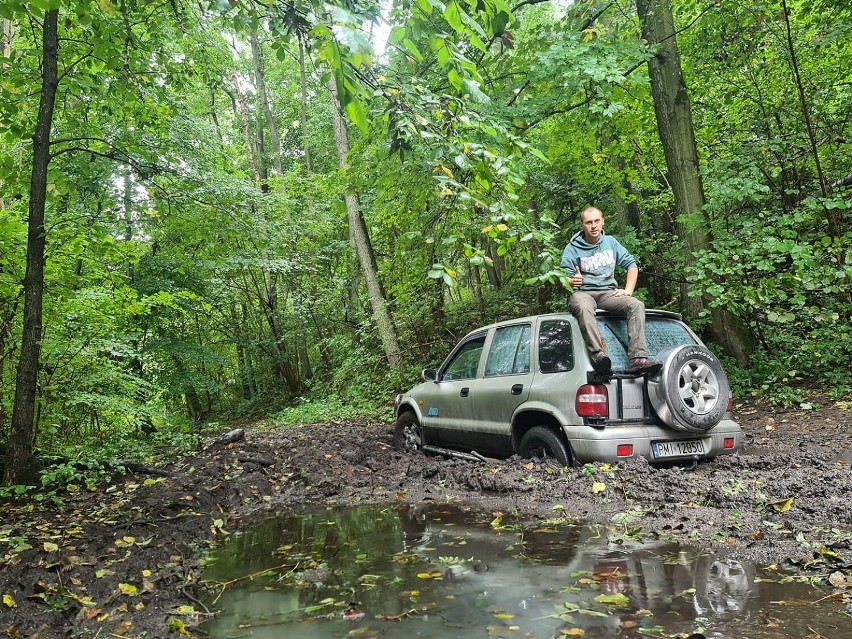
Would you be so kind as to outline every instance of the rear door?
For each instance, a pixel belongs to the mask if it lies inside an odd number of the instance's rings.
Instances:
[[[529,322],[497,327],[488,345],[482,377],[477,380],[474,401],[475,420],[466,434],[464,443],[480,450],[511,451],[511,419],[516,408],[528,399],[533,376],[531,361],[531,343],[532,327]]]
[[[654,411],[650,405],[644,405],[649,401],[642,377],[634,379],[614,380],[609,383],[610,411],[610,420],[615,421],[625,420],[642,421],[646,414],[653,415]],[[648,357],[654,359],[664,350],[677,346],[696,343],[695,339],[685,324],[675,319],[664,317],[654,317],[649,314],[646,318],[646,329],[645,334],[648,347]],[[611,360],[614,371],[623,371],[627,365],[628,332],[626,318],[616,317],[604,317],[597,320]],[[622,401],[619,407],[617,385],[620,380],[622,387]]]

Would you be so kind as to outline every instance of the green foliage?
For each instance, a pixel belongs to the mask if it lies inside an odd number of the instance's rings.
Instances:
[[[852,234],[831,238],[823,232],[827,206],[844,206],[834,198],[823,199],[811,198],[789,212],[763,211],[728,221],[726,232],[718,234],[712,249],[696,256],[696,263],[687,273],[698,291],[709,293],[715,305],[729,309],[748,322],[758,337],[762,347],[753,357],[749,370],[736,370],[733,376],[741,391],[758,390],[774,400],[786,404],[802,401],[802,379],[817,381],[829,392],[843,394],[852,386],[852,374],[845,364],[852,355],[852,329],[848,323],[852,286],[852,266],[847,257],[852,251]]]
[[[339,397],[332,395],[313,399],[299,398],[294,405],[288,407],[274,414],[270,418],[275,424],[288,425],[309,424],[344,421],[370,415],[376,408],[371,402],[365,401],[360,404],[345,404]]]
[[[790,17],[770,8],[723,3],[710,12],[693,2],[675,5],[678,43],[692,105],[706,201],[705,214],[687,220],[675,209],[644,67],[651,53],[637,35],[636,19],[609,2],[522,5],[514,14],[503,0],[476,3],[424,0],[390,9],[388,46],[378,53],[365,33],[383,8],[375,2],[321,4],[313,0],[286,14],[270,3],[215,2],[206,10],[183,4],[64,3],[60,8],[60,80],[48,179],[46,284],[38,404],[38,443],[71,460],[160,459],[170,451],[191,451],[226,419],[274,414],[276,422],[332,421],[363,416],[388,420],[394,393],[418,381],[422,368],[439,364],[458,339],[474,327],[505,318],[565,308],[565,278],[558,261],[585,205],[604,209],[608,227],[637,257],[642,267],[641,295],[648,305],[686,311],[700,295],[740,318],[757,345],[748,366],[726,365],[738,396],[756,394],[783,404],[802,404],[812,384],[834,397],[851,391],[852,243],[848,190],[822,188],[850,173],[852,90],[846,76],[852,57],[852,14],[836,3],[789,0]],[[20,339],[31,143],[39,93],[39,16],[50,3],[2,5],[15,33],[0,86],[0,403],[8,430]],[[356,192],[405,362],[397,373],[387,364],[350,244],[342,194]],[[339,171],[326,82],[331,77],[353,127],[347,170]],[[269,104],[261,104],[247,35],[258,33]],[[711,241],[696,255],[684,250],[682,229],[706,231]],[[789,60],[797,54],[809,116],[803,114]],[[298,38],[305,43],[307,104],[301,104]],[[49,484],[87,481],[56,468]],[[267,107],[280,139],[281,157],[274,158]],[[823,175],[819,175],[807,123],[811,122]],[[706,314],[688,319],[697,331],[711,323]],[[790,52],[786,37],[787,18],[794,41]]]

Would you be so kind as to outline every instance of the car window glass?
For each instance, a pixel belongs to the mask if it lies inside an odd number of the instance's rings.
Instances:
[[[541,323],[539,335],[539,367],[542,372],[551,373],[571,370],[574,366],[571,324],[566,320],[548,320]]]
[[[502,327],[496,330],[486,363],[485,377],[514,374],[523,374],[529,372],[530,367],[529,358],[530,325],[529,324]]]
[[[483,349],[485,340],[485,335],[471,339],[465,343],[456,353],[453,358],[444,369],[442,380],[449,380],[472,379],[476,377],[477,370]]]
[[[648,347],[648,356],[653,358],[665,349],[687,344],[693,344],[694,340],[686,328],[682,323],[672,320],[656,318],[648,318],[646,322],[646,329],[645,334]],[[627,363],[627,347],[628,343],[627,322],[625,318],[606,318],[597,320],[614,369],[624,368]]]

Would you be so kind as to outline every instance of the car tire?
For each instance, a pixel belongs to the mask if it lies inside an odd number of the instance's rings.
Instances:
[[[410,411],[405,411],[399,415],[396,421],[394,431],[394,446],[397,451],[409,453],[418,452],[422,449],[423,444],[422,429],[420,424],[415,415]]]
[[[565,466],[573,466],[573,457],[570,450],[570,446],[552,429],[545,426],[535,426],[525,433],[521,440],[518,450],[519,455],[524,458],[531,458],[535,457],[555,459]]]
[[[684,345],[661,352],[657,357],[663,361],[662,369],[648,379],[648,391],[651,403],[663,423],[675,430],[686,432],[706,432],[716,426],[727,411],[730,389],[728,381],[720,362],[708,349],[698,345]]]

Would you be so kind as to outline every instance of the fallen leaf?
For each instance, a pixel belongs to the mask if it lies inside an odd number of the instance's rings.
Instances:
[[[5,594],[4,594],[2,598],[2,601],[7,607],[12,608],[18,607],[15,601],[11,595]]]
[[[189,635],[189,633],[185,626],[184,622],[178,619],[170,619],[168,626],[169,630],[173,632],[177,632],[182,635]]]
[[[847,588],[852,587],[852,579],[847,577],[840,571],[835,571],[829,576],[828,580],[830,584],[836,588]],[[4,600],[5,602],[5,595]]]
[[[564,629],[560,629],[560,634],[566,636],[584,636],[585,632],[583,629],[574,627],[576,628]]]
[[[621,593],[615,593],[610,595],[605,594],[599,595],[594,598],[595,601],[601,603],[619,606],[627,606],[629,603],[629,598]]]
[[[118,586],[120,592],[125,595],[131,596],[135,596],[138,591],[137,587],[131,584],[123,583],[119,583]]]
[[[820,548],[820,555],[829,557],[833,559],[839,559],[839,555],[835,552],[830,550],[824,546]]]
[[[361,621],[365,616],[365,612],[354,608],[349,608],[343,612],[343,619],[347,621]]]
[[[60,548],[57,544],[50,542],[44,542],[43,547],[46,553],[47,552],[52,552],[56,551]]]
[[[592,490],[593,494],[597,494],[605,491],[606,489],[606,485],[602,482],[595,482],[592,487]]]
[[[775,502],[771,502],[772,507],[779,513],[786,512],[790,510],[793,504],[793,498],[789,498],[781,500]]]

